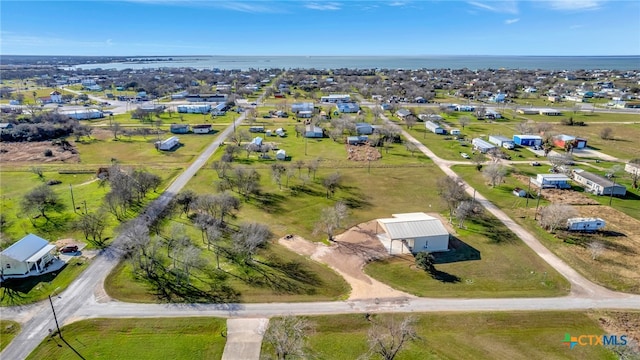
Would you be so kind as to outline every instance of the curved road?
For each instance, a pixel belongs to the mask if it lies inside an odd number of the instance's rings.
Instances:
[[[480,311],[551,310],[606,309],[640,309],[640,296],[613,292],[591,282],[583,277],[543,246],[537,239],[482,196],[476,193],[476,199],[508,227],[549,264],[570,281],[572,289],[568,296],[555,298],[479,299],[458,299],[406,298],[306,303],[226,304],[134,304],[111,301],[101,288],[105,278],[121,259],[117,248],[121,238],[117,238],[111,246],[100,253],[86,270],[60,295],[54,297],[54,304],[60,325],[83,319],[97,317],[171,317],[194,316],[247,317],[265,317],[295,314],[325,314],[381,312]],[[2,309],[2,319],[15,319],[22,323],[22,330],[0,355],[2,359],[25,359],[50,332],[55,330],[55,325],[49,304],[45,301],[34,305]],[[138,220],[147,222],[154,217],[205,163],[223,141],[244,118],[244,113],[235,122],[235,126],[227,128],[216,139],[167,189],[163,195],[153,202]],[[449,167],[450,162],[440,159],[424,145],[384,117],[382,118],[402,131],[403,135],[429,157],[449,176],[457,176]],[[467,192],[473,194],[473,190],[467,183]]]

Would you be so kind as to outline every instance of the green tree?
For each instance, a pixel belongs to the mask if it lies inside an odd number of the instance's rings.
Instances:
[[[49,218],[46,213],[52,211],[60,212],[64,209],[64,205],[60,200],[56,193],[47,185],[43,184],[28,192],[21,201],[22,208],[26,213],[37,212],[49,222]]]

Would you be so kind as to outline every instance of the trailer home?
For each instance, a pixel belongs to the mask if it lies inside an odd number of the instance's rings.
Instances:
[[[567,230],[572,231],[586,231],[588,232],[600,230],[604,228],[606,224],[604,220],[600,218],[571,218],[567,220]]]

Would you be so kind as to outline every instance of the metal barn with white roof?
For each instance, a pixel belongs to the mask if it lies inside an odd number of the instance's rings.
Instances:
[[[383,229],[384,233],[377,236],[384,242],[389,241],[389,252],[393,254],[393,244],[394,240],[399,240],[414,254],[422,251],[431,252],[437,252],[448,251],[449,239],[449,233],[440,220],[421,212],[414,213],[392,214],[393,218],[388,218],[378,219],[378,225]]]

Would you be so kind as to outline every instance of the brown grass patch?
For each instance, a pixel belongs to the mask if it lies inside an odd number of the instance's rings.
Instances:
[[[366,145],[353,146],[355,145],[346,145],[347,153],[348,154],[347,159],[354,161],[367,161],[371,160],[372,161],[379,160],[382,156],[377,148],[364,144]]]
[[[65,150],[61,146],[55,145],[50,141],[43,141],[41,142],[0,142],[0,163],[52,163],[56,162],[77,163],[81,160],[75,148]],[[43,155],[48,148],[52,151],[52,156]]]

